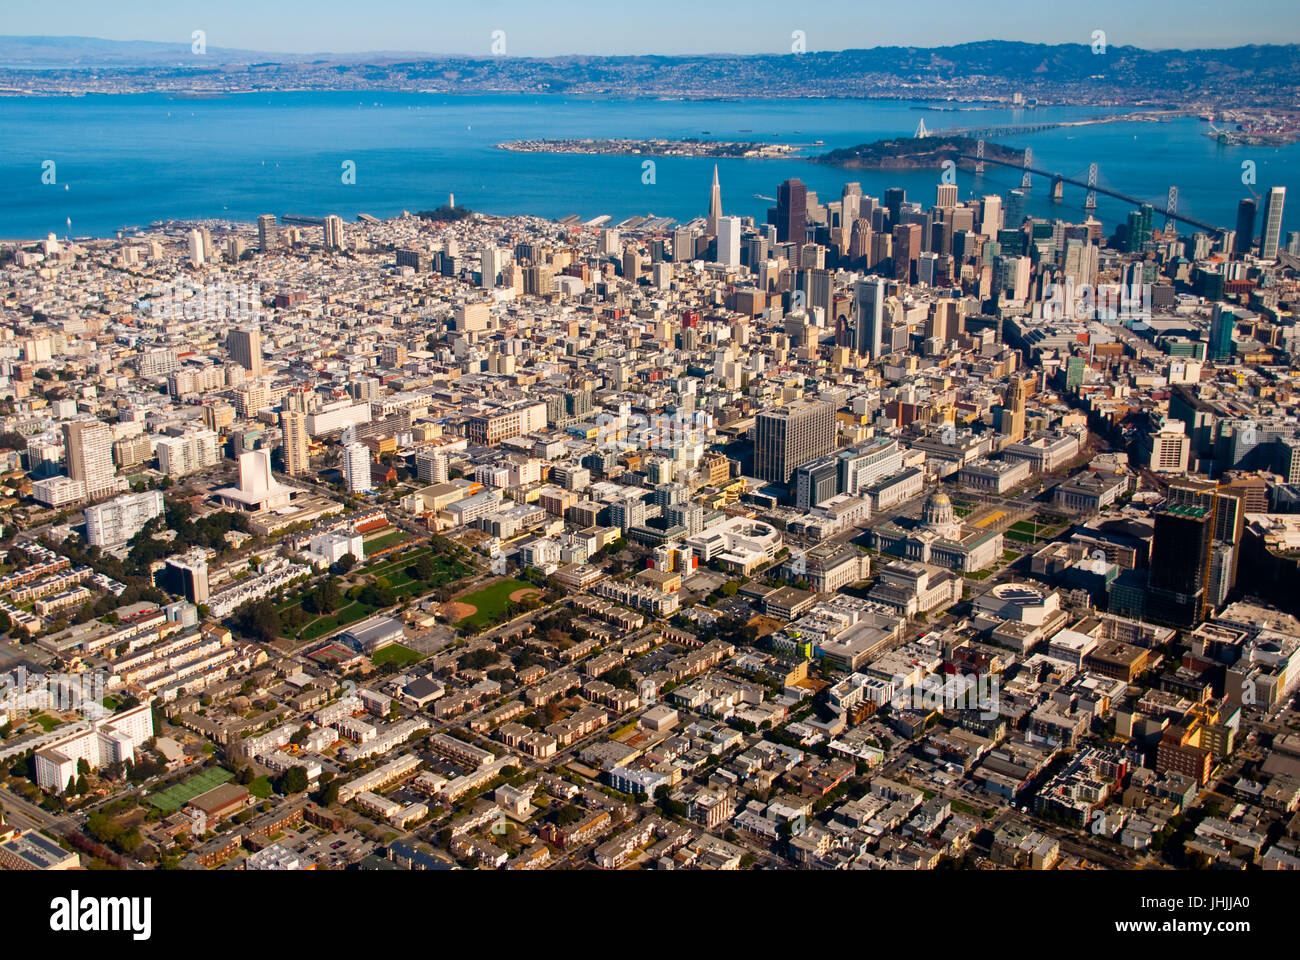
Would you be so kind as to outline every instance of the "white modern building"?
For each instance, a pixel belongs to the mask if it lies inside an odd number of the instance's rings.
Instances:
[[[152,708],[148,702],[130,710],[108,717],[48,745],[35,753],[36,775],[39,786],[51,792],[62,793],[71,781],[77,780],[78,761],[85,760],[91,769],[115,762],[124,762],[134,758],[136,750],[154,735]]]
[[[137,534],[150,520],[161,515],[164,510],[163,494],[156,489],[139,493],[125,494],[99,505],[85,508],[86,540],[90,546],[109,547],[123,545]]]
[[[364,556],[363,536],[349,530],[334,530],[318,534],[310,539],[308,553],[323,566],[331,565],[337,562],[345,555],[350,554],[354,559],[361,560]]]
[[[84,483],[67,476],[59,475],[32,482],[32,498],[46,507],[57,509],[86,501],[86,488]]]
[[[740,267],[741,222],[739,217],[724,216],[717,219],[717,262],[728,267]]]
[[[713,525],[685,541],[685,545],[693,550],[705,564],[716,560],[726,568],[749,575],[762,564],[775,558],[783,542],[782,534],[769,524],[741,516],[729,518]]]
[[[69,477],[84,484],[86,497],[93,499],[111,493],[122,492],[126,487],[125,479],[115,477],[115,467],[112,456],[113,432],[108,424],[95,419],[80,419],[63,424],[64,443]]]
[[[239,482],[237,487],[223,488],[214,492],[214,496],[225,505],[248,511],[275,509],[288,505],[295,490],[276,481],[272,474],[269,450],[259,449],[242,452],[239,458]]]
[[[351,493],[364,492],[372,489],[371,461],[369,448],[362,443],[350,443],[343,447],[343,469],[346,489]]]
[[[160,471],[172,477],[180,477],[217,464],[221,461],[220,439],[215,431],[205,429],[192,431],[177,437],[164,437],[159,439],[156,447]]]

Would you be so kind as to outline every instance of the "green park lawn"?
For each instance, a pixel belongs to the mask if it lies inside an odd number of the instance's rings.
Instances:
[[[362,570],[364,582],[371,577],[385,580],[392,589],[395,602],[403,603],[424,595],[439,587],[469,577],[474,572],[470,566],[434,553],[435,571],[430,581],[421,581],[410,572],[420,558],[433,553],[430,548],[424,547],[405,551],[367,566]],[[381,608],[357,600],[345,601],[337,611],[310,619],[289,635],[299,642],[312,641],[371,616]],[[297,594],[277,604],[277,612],[281,612],[301,603],[303,595]],[[410,537],[399,531],[385,536]],[[504,600],[498,609],[504,609]]]
[[[297,634],[300,641],[310,641],[362,620],[374,613],[377,608],[372,607],[359,601],[354,601],[346,604],[332,614],[324,615],[304,626]]]

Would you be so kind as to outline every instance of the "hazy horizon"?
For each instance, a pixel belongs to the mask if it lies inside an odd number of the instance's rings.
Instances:
[[[375,48],[352,50],[294,50],[283,48],[210,45],[209,52],[220,51],[265,55],[280,54],[298,57],[336,57],[352,59],[369,57],[418,56],[437,58],[475,58],[489,56],[491,51]],[[754,57],[790,54],[789,50],[768,50],[748,51],[718,49],[693,51],[654,51],[635,53],[602,53],[583,51],[509,54],[518,59],[592,58],[683,57]],[[906,43],[888,43],[807,49],[807,53],[837,53],[883,49],[949,49],[966,45],[995,42],[1040,45],[1052,47],[1073,45],[1088,46],[1087,40],[1036,41],[989,37],[981,37],[940,44]],[[156,44],[190,48],[191,39],[116,38],[75,34],[16,34],[0,33],[0,40],[59,40],[135,44]],[[1152,52],[1194,52],[1198,50],[1228,50],[1246,47],[1283,47],[1300,45],[1300,39],[1286,41],[1250,42],[1210,45],[1163,47],[1138,44],[1111,44],[1112,49],[1128,48]]]
[[[209,6],[148,2],[125,7],[84,0],[68,0],[56,8],[29,6],[7,10],[5,37],[80,39],[189,45],[194,30],[203,30],[208,48],[287,54],[359,56],[397,53],[431,56],[473,56],[490,52],[494,32],[504,31],[508,55],[524,57],[753,55],[790,53],[793,33],[801,30],[807,53],[894,46],[931,49],[987,40],[1050,44],[1091,44],[1095,30],[1105,31],[1108,46],[1163,50],[1223,49],[1247,45],[1281,45],[1300,42],[1300,11],[1290,0],[1240,0],[1230,18],[1222,17],[1222,5],[1210,0],[1154,0],[1136,7],[1127,0],[1098,0],[1086,9],[1044,9],[1040,2],[1005,0],[984,6],[988,27],[972,37],[969,5],[961,0],[936,0],[924,6],[883,9],[851,0],[830,0],[814,9],[794,9],[776,0],[752,0],[744,15],[683,0],[663,0],[657,5],[602,10],[596,19],[588,5],[572,0],[558,0],[545,7],[508,0],[487,0],[472,7],[436,7],[407,0],[288,2],[272,5],[244,0]]]

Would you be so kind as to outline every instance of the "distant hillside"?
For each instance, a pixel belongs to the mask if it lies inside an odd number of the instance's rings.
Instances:
[[[133,67],[194,60],[192,42],[118,41],[86,37],[19,36],[0,36],[0,65],[30,68],[93,68],[105,66]],[[382,58],[409,58],[421,55],[414,52],[377,52],[358,54],[339,54],[319,53],[309,54],[271,53],[207,45],[205,64],[247,64],[273,60],[279,62],[352,62]]]
[[[130,67],[182,61],[194,58],[190,42],[172,43],[145,41],[118,41],[79,37],[30,37],[0,36],[0,65],[30,68],[80,68],[91,69],[104,66]],[[206,55],[209,63],[250,62],[265,56],[259,53],[208,46]]]
[[[544,58],[440,56],[390,53],[303,55],[208,48],[206,57],[193,56],[187,43],[116,42],[89,38],[0,37],[0,86],[34,93],[130,90],[198,91],[218,89],[427,90],[438,92],[529,92],[632,97],[860,97],[1007,101],[1014,93],[1048,102],[1240,105],[1245,90],[1251,106],[1294,107],[1300,98],[1300,45],[1152,51],[1115,45],[1096,55],[1088,45],[984,41],[937,48],[893,47],[802,54],[608,57],[579,56]]]

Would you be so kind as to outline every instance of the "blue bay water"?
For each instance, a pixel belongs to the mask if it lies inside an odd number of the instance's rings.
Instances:
[[[438,206],[453,192],[458,204],[489,214],[531,214],[547,217],[652,214],[686,220],[706,213],[713,158],[656,158],[655,183],[643,183],[643,157],[521,154],[496,149],[494,144],[513,139],[590,137],[744,139],[810,144],[808,154],[913,132],[922,117],[929,128],[1030,124],[1123,112],[1125,108],[924,109],[913,103],[849,100],[664,101],[579,99],[548,96],[330,92],[241,94],[211,99],[173,99],[164,94],[0,99],[0,237],[29,239],[46,235],[107,236],[117,229],[169,218],[251,220],[264,213],[354,217],[362,212],[381,217]],[[1242,182],[1242,161],[1255,161],[1258,193],[1274,185],[1287,185],[1292,205],[1300,202],[1300,147],[1225,147],[1203,135],[1208,125],[1194,117],[1160,123],[1134,122],[1098,124],[992,138],[1009,146],[1033,148],[1035,165],[1085,180],[1089,161],[1099,162],[1102,184],[1146,199],[1162,211],[1169,185],[1178,185],[1180,212],[1232,228],[1239,199],[1250,194]],[[844,181],[858,180],[867,194],[882,197],[886,187],[904,186],[910,199],[932,204],[941,170],[846,171],[794,159],[718,160],[725,212],[763,219],[779,181],[797,175],[824,200],[837,198]],[[1062,204],[1050,202],[1047,181],[1036,177],[1028,206],[1032,215],[1082,220],[1083,190],[1067,186]],[[961,171],[957,180],[962,198],[1019,187],[1019,171],[991,166],[981,178]],[[1097,215],[1108,227],[1124,218],[1130,208],[1103,195]],[[42,184],[42,163],[54,160],[57,183]],[[343,184],[341,164],[355,162],[356,184]],[[1283,230],[1300,222],[1290,210]]]

